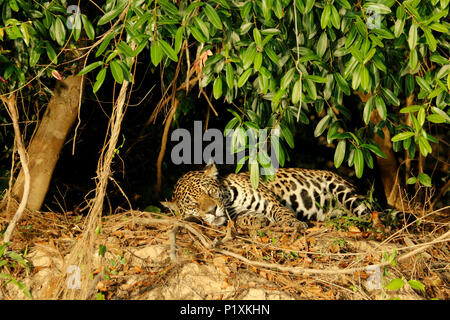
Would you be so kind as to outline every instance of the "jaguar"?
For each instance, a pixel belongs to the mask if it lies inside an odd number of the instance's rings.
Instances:
[[[337,174],[330,171],[296,168],[281,168],[277,170],[273,180],[267,179],[266,183],[260,179],[257,189],[252,187],[249,172],[233,173],[223,176],[219,175],[217,166],[213,163],[207,165],[203,170],[191,171],[183,175],[175,185],[172,200],[160,202],[166,207],[176,211],[184,218],[194,217],[214,226],[224,225],[228,219],[233,219],[240,228],[259,228],[275,223],[303,230],[308,226],[306,222],[312,220],[323,221],[328,217],[340,216],[349,212],[359,217],[367,216],[371,212],[363,197],[356,192],[354,186]]]

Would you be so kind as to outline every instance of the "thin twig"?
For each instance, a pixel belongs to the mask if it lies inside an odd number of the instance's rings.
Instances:
[[[21,201],[14,216],[10,222],[4,234],[3,240],[5,243],[10,241],[13,232],[18,221],[19,221],[23,214],[27,204],[30,191],[30,185],[31,179],[28,164],[28,160],[25,147],[23,141],[20,130],[18,122],[19,118],[16,103],[16,97],[15,93],[11,93],[8,99],[3,96],[0,96],[1,99],[7,108],[9,114],[13,122],[13,126],[15,134],[15,140],[20,158],[24,174],[24,190]]]
[[[161,189],[162,179],[162,163],[164,158],[167,142],[169,129],[173,119],[175,113],[178,107],[179,101],[175,99],[165,123],[163,134],[161,142],[161,148],[158,157],[156,166],[157,168],[157,181],[155,186],[155,190],[158,195]]]

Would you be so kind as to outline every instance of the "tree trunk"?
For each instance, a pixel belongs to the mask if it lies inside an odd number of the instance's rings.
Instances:
[[[377,156],[376,158],[380,171],[382,181],[387,202],[391,206],[392,206],[398,210],[402,210],[402,201],[399,187],[400,185],[400,179],[397,178],[398,165],[392,145],[390,132],[387,127],[383,127],[384,138],[383,138],[377,134],[374,136],[374,140],[385,154],[388,157],[384,158]],[[375,124],[379,123],[381,119],[377,111],[373,110],[371,116],[371,121]]]
[[[378,164],[386,198],[388,204],[398,210],[402,210],[404,206],[400,189],[400,179],[397,178],[398,164],[392,145],[390,132],[386,126],[383,129],[384,138],[377,134],[374,136],[374,140],[387,157],[383,158],[376,156],[376,160]],[[376,125],[382,120],[377,111],[373,109],[370,119],[372,123]],[[372,95],[371,93],[365,94],[358,92],[353,92],[358,95],[363,103],[366,103],[367,101]],[[411,103],[413,97],[410,97],[407,103]]]
[[[82,76],[72,76],[63,81],[59,81],[54,90],[54,96],[51,98],[37,131],[30,143],[28,149],[28,157],[31,180],[30,189],[30,193],[27,206],[28,210],[39,210],[41,207],[48,189],[53,172],[65,139],[77,116],[80,96],[82,88]],[[12,195],[17,199],[21,199],[24,188],[24,174],[22,169],[19,174],[15,183],[12,189]]]

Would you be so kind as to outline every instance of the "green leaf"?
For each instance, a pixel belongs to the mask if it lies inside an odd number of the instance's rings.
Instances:
[[[222,24],[221,20],[219,16],[212,6],[207,3],[204,5],[204,9],[207,16],[210,21],[217,29],[222,30],[223,27]]]
[[[315,0],[306,0],[305,5],[305,10],[304,14],[306,14],[310,12],[313,7],[315,3]]]
[[[103,25],[109,22],[118,16],[123,10],[122,6],[121,6],[105,13],[99,20],[97,24],[99,26]]]
[[[368,149],[372,152],[378,156],[383,158],[387,158],[387,155],[380,149],[378,145],[370,144],[361,144],[361,147],[364,148]]]
[[[328,125],[329,121],[331,120],[331,116],[327,114],[327,115],[322,118],[318,123],[314,131],[314,136],[317,137],[321,135],[325,130]]]
[[[179,27],[177,30],[175,37],[175,42],[174,49],[177,54],[178,54],[181,49],[182,43],[183,41],[185,28],[183,27]]]
[[[431,110],[435,113],[439,115],[443,118],[448,122],[450,123],[450,118],[448,114],[442,110],[436,107],[431,107]]]
[[[321,57],[323,56],[328,46],[328,41],[326,32],[323,32],[320,37],[317,43],[316,51],[318,56]]]
[[[420,151],[425,158],[429,153],[433,152],[432,151],[432,149],[427,139],[422,136],[419,136],[418,138],[418,142]]]
[[[388,290],[393,291],[401,289],[404,285],[404,280],[400,278],[397,278],[392,280],[384,287]]]
[[[373,60],[373,62],[377,69],[378,69],[384,72],[387,72],[387,68],[386,66],[378,55],[374,55]]]
[[[349,86],[347,82],[342,75],[338,73],[334,73],[333,76],[342,92],[343,92],[347,95],[350,95],[351,93],[350,87]]]
[[[84,68],[79,72],[79,75],[82,75],[87,73],[93,70],[98,67],[103,65],[103,61],[97,61],[95,62],[90,64]]]
[[[160,213],[161,211],[161,209],[159,207],[151,205],[147,206],[144,210],[144,211],[149,212],[156,213]]]
[[[56,53],[53,47],[50,42],[47,42],[46,45],[46,52],[48,57],[53,64],[57,64],[58,62]]]
[[[213,94],[215,99],[219,99],[222,95],[222,79],[220,76],[216,78],[213,85]]]
[[[392,142],[400,141],[411,137],[415,135],[415,133],[410,131],[406,131],[397,134],[393,137],[391,139]]]
[[[360,178],[362,177],[364,166],[364,158],[362,150],[358,148],[359,149],[355,149],[354,162],[355,172],[357,177]]]
[[[430,60],[437,63],[441,65],[445,65],[450,63],[450,61],[439,54],[438,53],[434,53],[430,58]]]
[[[280,124],[281,133],[285,140],[289,146],[289,147],[293,149],[294,147],[294,139],[292,133],[288,127],[283,123]]]
[[[259,164],[264,168],[270,168],[272,164],[271,161],[271,159],[268,154],[265,150],[261,150],[258,152],[257,159]]]
[[[366,125],[369,124],[372,110],[373,108],[373,96],[371,96],[366,102],[364,107],[363,114],[363,119]]]
[[[363,5],[369,11],[374,12],[378,14],[382,14],[383,15],[391,13],[391,9],[387,6],[383,4],[379,3],[375,3],[369,2]]]
[[[254,59],[254,67],[255,71],[259,71],[260,67],[261,68],[263,57],[262,52],[257,52]]]
[[[24,23],[21,23],[20,29],[23,36],[23,39],[27,47],[29,46],[30,39],[30,35],[28,30],[28,26],[27,23],[23,22]]]
[[[428,44],[430,49],[432,52],[436,51],[437,46],[437,42],[431,31],[427,28],[425,28],[423,29],[427,44]]]
[[[292,90],[292,102],[293,104],[297,104],[300,100],[302,93],[302,84],[300,79],[296,81]]]
[[[365,56],[363,62],[364,65],[367,64],[368,61],[370,61],[376,52],[376,50],[377,49],[373,48],[372,49],[368,51],[368,52]]]
[[[412,106],[405,107],[399,110],[401,111],[398,112],[403,113],[416,112],[420,110],[423,107],[420,105],[410,105]]]
[[[63,46],[65,42],[66,32],[66,30],[64,24],[60,18],[58,17],[54,20],[55,26],[54,28],[55,32],[55,38],[57,43],[61,46]]]
[[[252,8],[252,2],[246,2],[245,5],[244,5],[240,8],[240,12],[241,18],[245,20],[248,16],[249,15]]]
[[[327,83],[328,81],[328,79],[327,78],[315,75],[304,75],[303,78],[306,79],[310,80],[314,82],[321,83]]]
[[[272,110],[275,110],[276,107],[278,107],[279,103],[285,94],[285,90],[281,89],[279,89],[273,96],[271,104],[272,108]]]
[[[30,67],[32,67],[38,62],[42,52],[41,48],[37,48],[35,47],[31,49],[30,54],[30,62],[29,60]]]
[[[417,51],[418,50],[414,49],[410,51],[409,64],[411,70],[415,70],[417,66],[418,62],[418,56]]]
[[[369,88],[370,78],[369,72],[367,68],[363,65],[362,65],[360,70],[361,86],[364,91],[368,91]]]
[[[331,21],[334,27],[339,30],[341,22],[339,13],[334,5],[331,5]]]
[[[257,189],[259,182],[259,166],[256,160],[256,159],[252,161],[250,159],[249,164],[250,180],[253,188],[256,189]]]
[[[424,79],[422,77],[416,76],[416,78],[415,78],[418,85],[428,93],[430,93],[432,90],[428,82]]]
[[[229,89],[233,88],[234,82],[234,71],[232,66],[230,62],[229,62],[225,64],[226,78],[226,82]]]
[[[96,93],[99,89],[103,83],[105,79],[106,75],[106,68],[104,68],[100,70],[96,77],[96,81],[93,86],[93,92]]]
[[[308,79],[305,79],[307,80],[303,82],[303,84],[306,90],[308,95],[312,100],[316,100],[317,98],[317,92],[316,88],[315,83]]]
[[[255,43],[251,43],[253,44],[249,45],[242,55],[243,68],[246,69],[248,69],[254,61],[257,51]]]
[[[248,69],[242,73],[238,80],[238,81],[237,85],[239,89],[241,87],[245,84],[252,73],[252,69]]]
[[[171,16],[175,18],[179,16],[179,14],[177,6],[170,1],[166,0],[158,0],[158,4],[160,4],[163,9]]]
[[[415,48],[417,44],[418,34],[417,29],[418,31],[418,26],[414,23],[412,23],[409,30],[408,41],[408,43],[410,50],[416,49]]]
[[[381,88],[383,95],[389,103],[393,105],[398,106],[400,105],[400,101],[396,95],[389,89],[383,87]]]
[[[403,19],[399,19],[395,22],[394,29],[394,35],[397,39],[403,32],[405,24],[405,20]]]
[[[108,34],[99,46],[96,52],[95,57],[99,57],[105,50],[114,36],[115,36],[115,34],[114,32],[110,32],[112,33]]]
[[[159,42],[160,45],[165,54],[167,54],[168,57],[175,62],[178,62],[178,57],[174,49],[164,40],[160,39]]]
[[[202,32],[196,27],[190,24],[189,29],[192,35],[195,39],[201,43],[205,43],[206,41],[206,39]]]
[[[343,74],[344,79],[348,79],[349,77],[353,72],[357,66],[358,65],[358,61],[353,55],[347,64]]]
[[[129,57],[134,57],[135,55],[133,49],[126,43],[122,41],[118,44],[118,50],[125,55]]]
[[[284,166],[285,158],[284,150],[283,149],[280,144],[279,140],[279,136],[272,134],[270,135],[271,143],[271,152],[274,152],[278,161],[281,166]]]
[[[286,90],[284,89],[288,88],[291,83],[294,76],[296,70],[295,67],[293,67],[287,71],[281,79],[280,84],[281,91],[282,90]]]
[[[273,1],[271,0],[263,0],[259,3],[261,3],[261,7],[264,18],[264,20],[269,21],[271,20],[271,16],[272,8]]]
[[[425,186],[430,187],[431,187],[431,178],[425,173],[419,173],[418,178],[419,182]]]
[[[273,49],[269,46],[265,46],[264,49],[264,51],[271,60],[276,64],[278,64],[279,60],[278,56]]]
[[[407,179],[406,184],[415,184],[417,180],[416,177],[411,177]]]
[[[262,45],[262,39],[260,31],[259,32],[258,28],[254,28],[253,31],[253,37],[255,42],[257,46],[261,47]]]
[[[20,11],[19,10],[19,7],[16,0],[9,0],[9,3],[8,3],[11,9],[12,10],[16,12]]]
[[[421,108],[418,113],[417,115],[417,119],[419,123],[420,127],[422,127],[424,123],[425,119],[425,108]]]
[[[154,66],[157,66],[160,62],[162,58],[163,54],[159,41],[153,41],[151,45],[151,60]]]
[[[376,96],[375,99],[375,105],[378,113],[382,120],[386,120],[387,116],[387,111],[385,103],[382,97],[380,96]]]
[[[325,29],[328,24],[329,21],[331,17],[331,5],[329,4],[327,4],[322,12],[321,18],[320,23],[321,21],[321,28],[324,29]]]
[[[110,69],[113,76],[116,82],[121,83],[123,82],[124,77],[122,68],[116,60],[112,60],[110,64]]]
[[[336,0],[338,4],[339,3],[343,8],[350,10],[352,8],[350,4],[347,0]]]
[[[360,17],[356,16],[356,21],[355,26],[357,30],[363,38],[367,38],[368,34],[367,26],[362,20]],[[373,29],[374,33],[377,29]]]
[[[82,14],[81,17],[86,34],[90,40],[93,40],[95,37],[95,30],[91,23],[87,17],[86,15]]]
[[[420,281],[416,280],[409,280],[408,283],[412,288],[417,290],[424,291],[425,291],[425,287]]]
[[[269,29],[265,29],[261,30],[261,33],[264,35],[277,35],[281,33],[281,31],[279,29],[275,28],[267,28]]]
[[[343,161],[345,157],[346,145],[346,140],[340,140],[337,145],[334,156],[334,163],[336,168],[339,168]]]

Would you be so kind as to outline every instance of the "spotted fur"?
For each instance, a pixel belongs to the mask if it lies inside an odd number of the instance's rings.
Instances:
[[[204,170],[188,172],[180,178],[176,184],[172,201],[161,203],[167,207],[177,210],[185,217],[193,216],[198,217],[213,225],[223,225],[227,220],[228,216],[237,222],[240,227],[259,228],[270,223],[279,223],[300,229],[304,229],[307,225],[304,221],[313,220],[322,221],[327,217],[342,215],[347,210],[359,216],[367,215],[369,210],[351,184],[338,175],[330,171],[293,168],[282,168],[277,171],[274,181],[260,182],[258,188],[254,189],[251,185],[249,173],[228,174],[224,177],[219,176],[215,165],[209,165]]]

